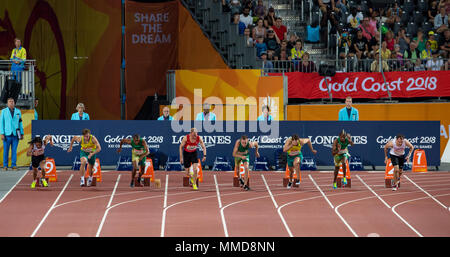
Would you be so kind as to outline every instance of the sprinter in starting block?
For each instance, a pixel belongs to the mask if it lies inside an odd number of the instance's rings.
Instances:
[[[294,169],[297,174],[297,178],[301,177],[300,172],[300,167],[303,157],[301,150],[303,145],[307,144],[314,155],[318,152],[314,150],[309,138],[300,138],[296,133],[289,138],[287,139],[283,148],[283,152],[287,152],[287,165],[289,169],[289,181],[286,188],[291,188],[295,182],[297,187],[300,183],[300,179],[293,181]]]
[[[406,139],[405,139],[403,134],[398,134],[395,138],[387,143],[384,148],[385,160],[386,164],[388,160],[387,152],[388,154],[388,149],[390,149],[389,153],[392,164],[394,168],[394,178],[392,181],[392,190],[395,191],[398,189],[401,175],[403,171],[403,166],[405,162],[409,162],[409,159],[414,150],[414,146]],[[409,148],[409,153],[405,158],[405,148],[407,147]]]
[[[44,153],[46,145],[50,144],[52,147],[53,145],[52,137],[50,135],[46,135],[43,141],[40,137],[36,137],[29,142],[29,147],[27,151],[27,156],[31,156],[32,163],[33,177],[33,181],[30,187],[35,188],[37,182],[39,185],[39,180],[37,176],[39,166],[41,169],[42,175],[40,181],[44,187],[48,187],[48,183],[45,177],[45,157]]]
[[[117,152],[120,153],[122,149],[122,145],[125,143],[131,145],[132,149],[132,162],[133,168],[131,176],[131,180],[130,187],[135,187],[135,179],[136,171],[140,170],[139,173],[136,186],[141,186],[141,178],[144,173],[146,164],[146,157],[149,152],[148,146],[145,140],[141,138],[139,134],[135,134],[132,139],[121,139],[120,146]]]
[[[249,142],[248,137],[244,134],[241,138],[236,141],[233,151],[233,156],[235,159],[235,168],[236,166],[238,171],[239,171],[240,163],[242,162],[244,166],[244,180],[242,179],[240,175],[239,176],[239,180],[242,187],[243,185],[244,190],[248,191],[250,189],[248,185],[249,177],[248,172],[249,174],[249,148],[255,148],[255,154],[258,159],[259,155],[258,148],[258,143],[256,142]]]
[[[180,163],[184,166],[187,177],[189,175],[193,190],[198,190],[197,181],[198,151],[197,149],[199,144],[202,148],[203,152],[203,157],[202,162],[205,162],[206,158],[206,149],[205,145],[203,141],[198,134],[196,128],[191,128],[190,133],[183,138],[179,147]],[[189,171],[192,164],[193,168],[193,174],[191,175]]]
[[[101,147],[98,141],[94,135],[92,135],[89,129],[82,129],[82,136],[76,136],[72,138],[68,152],[70,153],[72,150],[73,144],[75,141],[81,144],[80,157],[81,164],[80,167],[80,175],[81,177],[80,186],[85,186],[85,166],[87,162],[88,164],[87,169],[89,173],[88,181],[87,182],[87,186],[91,186],[93,178],[93,168],[95,164],[96,160],[96,154],[101,151]]]
[[[342,162],[343,176],[342,184],[345,186],[347,183],[346,174],[347,170],[346,166],[346,162],[350,155],[348,151],[348,147],[349,145],[353,146],[354,144],[351,139],[351,138],[350,134],[345,132],[345,130],[342,130],[339,135],[337,139],[334,140],[332,148],[332,155],[334,156],[334,160],[335,168],[334,172],[333,189],[337,189],[337,177],[339,172],[340,166]]]

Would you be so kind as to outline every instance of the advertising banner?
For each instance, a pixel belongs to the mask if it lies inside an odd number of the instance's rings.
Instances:
[[[250,140],[259,142],[259,155],[267,157],[271,166],[275,165],[276,153],[281,151],[286,140],[293,134],[297,134],[303,138],[310,138],[314,149],[318,151],[317,155],[312,154],[308,146],[302,148],[303,156],[308,157],[313,157],[319,166],[333,166],[333,159],[331,153],[331,148],[340,131],[344,128],[350,134],[355,145],[349,148],[350,155],[360,156],[364,165],[384,166],[384,145],[401,132],[415,147],[425,150],[429,166],[440,166],[440,126],[439,121],[361,121],[357,122],[315,121],[282,121],[271,123],[269,127],[272,131],[259,122],[233,122],[231,127],[229,122],[224,122],[222,128],[208,133],[205,125],[200,122],[187,122],[188,124],[196,127],[205,144],[207,151],[207,158],[206,165],[212,166],[215,158],[219,156],[228,157],[233,164],[232,154],[234,143],[244,134],[248,136]],[[179,156],[179,145],[182,139],[188,132],[172,129],[172,122],[160,121],[55,121],[50,120],[44,121],[39,120],[32,123],[32,136],[49,134],[53,135],[54,147],[46,147],[46,155],[55,159],[56,165],[72,165],[75,157],[79,155],[79,144],[75,143],[71,153],[67,153],[72,138],[81,134],[82,129],[89,128],[94,136],[98,139],[102,149],[97,155],[102,165],[116,165],[121,155],[131,155],[131,149],[129,145],[124,145],[120,156],[117,152],[121,139],[130,138],[137,133],[146,140],[151,152],[155,152],[160,164],[164,165],[168,156]],[[250,162],[253,166],[255,158],[254,151],[250,150]],[[200,148],[199,158],[203,155]]]
[[[388,89],[391,93],[392,97],[397,98],[424,97],[429,97],[450,96],[450,87],[448,83],[450,77],[450,73],[446,71],[423,71],[419,72],[384,72],[387,84],[384,84],[384,80],[381,73],[356,72],[352,73],[338,73],[333,77],[327,77],[328,86],[332,94],[333,98],[344,98],[348,96],[355,98],[366,98],[375,99],[388,97]],[[286,73],[288,77],[288,97],[293,98],[316,99],[329,97],[327,85],[323,76],[319,76],[318,73],[309,73],[294,72],[290,73]]]

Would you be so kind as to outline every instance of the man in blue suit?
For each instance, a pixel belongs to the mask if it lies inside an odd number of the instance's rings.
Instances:
[[[339,121],[358,121],[359,119],[359,114],[357,109],[353,107],[352,106],[352,99],[349,95],[346,99],[345,104],[346,102],[346,107],[342,108],[339,112]]]
[[[7,107],[2,110],[0,116],[0,133],[4,148],[3,161],[3,169],[7,171],[9,159],[9,149],[11,148],[11,167],[14,171],[18,168],[16,166],[17,156],[17,150],[19,139],[23,139],[24,132],[23,127],[21,113],[19,109],[15,108],[15,103],[13,98],[8,98],[7,103]]]

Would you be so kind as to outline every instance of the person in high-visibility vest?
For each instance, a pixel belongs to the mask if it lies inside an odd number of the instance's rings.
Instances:
[[[384,148],[385,160],[386,164],[388,160],[388,154],[387,156],[388,150],[390,157],[391,161],[394,168],[394,177],[393,181],[392,190],[395,191],[398,189],[398,183],[399,185],[401,175],[403,171],[403,166],[405,162],[409,162],[409,159],[414,150],[414,146],[406,139],[404,135],[398,134],[394,139],[386,143]],[[405,149],[409,147],[409,153],[405,158]]]
[[[81,177],[80,186],[85,186],[85,167],[86,163],[88,164],[87,169],[89,173],[88,181],[87,182],[87,186],[91,186],[93,178],[93,170],[96,160],[96,154],[101,151],[101,147],[98,141],[94,135],[92,135],[89,129],[82,129],[82,136],[76,136],[72,138],[68,151],[71,152],[74,141],[79,142],[81,146],[80,155],[80,163],[81,161],[80,170],[80,175]]]
[[[123,143],[130,144],[132,148],[132,161],[133,169],[132,171],[130,187],[134,187],[134,182],[137,170],[139,170],[139,173],[137,182],[139,183],[141,182],[141,178],[145,170],[146,161],[146,157],[149,153],[148,145],[145,140],[141,138],[139,134],[135,134],[132,139],[127,139],[125,138],[120,141],[120,145],[117,151],[119,153],[121,152]]]
[[[354,144],[351,139],[351,138],[350,134],[345,132],[345,130],[342,130],[339,135],[337,139],[334,140],[332,148],[332,155],[334,156],[334,160],[335,168],[334,172],[333,189],[337,189],[337,177],[339,172],[340,166],[340,164],[342,164],[343,172],[343,182],[342,180],[343,185],[347,185],[346,174],[347,170],[346,169],[346,162],[350,156],[349,152],[348,151],[348,147],[349,145],[353,146]]]
[[[27,156],[31,156],[32,167],[33,173],[33,181],[30,187],[34,189],[38,180],[37,175],[39,166],[41,169],[42,174],[41,178],[41,182],[44,187],[48,187],[48,183],[45,179],[45,157],[44,152],[47,144],[53,145],[52,137],[49,134],[42,139],[38,136],[33,138],[29,143],[29,147],[27,151]]]
[[[247,136],[243,135],[241,138],[236,141],[233,151],[233,154],[232,154],[235,159],[235,168],[239,172],[240,163],[242,162],[244,165],[244,180],[242,180],[241,176],[239,176],[239,180],[241,185],[246,191],[250,190],[248,184],[249,162],[249,148],[255,148],[255,153],[256,157],[260,157],[258,150],[258,143],[256,142],[250,142]]]
[[[317,151],[313,149],[313,147],[309,138],[300,138],[296,133],[286,140],[282,151],[287,153],[287,163],[290,173],[287,188],[291,188],[293,183],[293,177],[294,171],[297,172],[297,178],[300,178],[300,165],[302,161],[303,157],[301,150],[303,145],[308,144],[311,151],[316,155]],[[296,182],[299,186],[300,181]]]

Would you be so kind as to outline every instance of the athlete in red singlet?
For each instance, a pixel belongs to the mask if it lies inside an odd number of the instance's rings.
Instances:
[[[203,157],[202,162],[206,161],[206,148],[203,141],[198,134],[196,128],[192,128],[190,133],[182,139],[179,150],[180,154],[180,162],[185,168],[186,175],[190,177],[192,185],[194,190],[198,189],[196,184],[197,178],[197,170],[198,162],[197,151],[198,145],[199,143],[203,150]],[[190,176],[189,169],[192,164],[193,166],[193,176]]]

